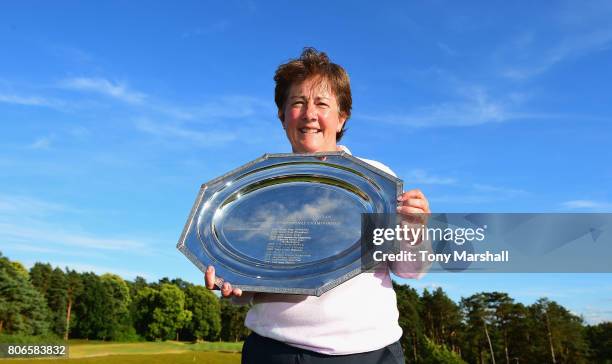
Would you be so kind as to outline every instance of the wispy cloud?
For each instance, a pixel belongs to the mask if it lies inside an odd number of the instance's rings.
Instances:
[[[200,131],[193,128],[188,128],[181,125],[181,124],[169,122],[158,122],[144,118],[136,120],[135,125],[138,130],[169,140],[175,139],[186,140],[196,143],[202,147],[209,147],[227,143],[236,140],[237,136],[231,132],[221,131]]]
[[[47,136],[36,139],[33,143],[32,143],[28,145],[28,149],[36,149],[34,150],[48,149],[51,145],[52,137],[48,136]]]
[[[471,193],[457,194],[451,194],[437,195],[430,198],[430,201],[438,204],[442,204],[440,203],[455,205],[459,206],[464,205],[474,205],[485,204],[495,202],[502,200],[506,200],[508,198],[502,198],[498,196]],[[464,209],[466,207],[461,207]]]
[[[52,84],[51,91],[65,90],[92,93],[109,97],[111,102],[123,102],[133,116],[131,125],[135,126],[135,130],[157,138],[167,143],[183,143],[187,141],[201,147],[219,146],[232,142],[240,138],[251,144],[270,143],[270,131],[261,132],[269,125],[266,120],[276,122],[274,103],[270,100],[241,94],[216,96],[200,102],[193,101],[187,104],[157,98],[148,94],[131,89],[125,84],[112,82],[105,78],[93,78],[81,77],[68,79]],[[25,97],[14,94],[0,93],[0,101],[32,106],[48,106],[71,105],[71,110],[76,105],[79,112],[106,106],[98,100],[79,101],[77,106],[74,101],[70,103],[42,97]],[[48,149],[52,146],[53,136],[39,137],[26,147],[30,149]],[[91,134],[87,128],[77,127],[67,131],[69,137],[82,139]],[[124,113],[127,110],[123,107],[117,109]],[[64,112],[69,109],[64,106]],[[107,106],[104,112],[108,112]]]
[[[584,34],[579,34],[566,37],[550,47],[544,47],[540,44],[537,44],[537,49],[530,50],[531,54],[528,57],[529,61],[527,65],[512,65],[505,68],[502,73],[505,77],[513,79],[522,80],[530,78],[546,72],[554,66],[562,62],[584,56],[594,52],[602,51],[608,49],[612,43],[612,28],[607,29],[600,29]]]
[[[405,179],[411,183],[415,183],[429,185],[449,185],[454,184],[457,182],[455,178],[441,176],[431,175],[426,171],[422,169],[413,169],[407,173]]]
[[[34,245],[30,243],[12,243],[4,241],[2,244],[2,250],[18,251],[37,254],[53,254],[61,256],[69,256],[88,257],[101,258],[105,257],[101,252],[95,251],[91,251],[80,249],[70,249],[52,248],[45,246],[40,246]]]
[[[34,216],[42,216],[59,212],[74,212],[79,211],[72,207],[65,205],[46,201],[26,196],[0,194],[0,211],[4,217],[9,215],[25,217]]]
[[[592,306],[588,306],[582,311],[582,315],[587,323],[593,325],[598,324],[602,322],[608,322],[612,321],[612,310],[608,309],[604,309]]]
[[[4,91],[0,90],[0,103],[4,103],[38,107],[50,107],[65,111],[77,110],[81,111],[106,106],[98,100],[76,100],[67,98],[65,94],[66,90],[99,95],[127,104],[133,114],[144,117],[153,115],[157,118],[161,116],[177,122],[187,121],[197,123],[217,123],[221,120],[230,119],[275,119],[276,111],[273,101],[267,98],[256,97],[251,95],[233,94],[210,97],[185,103],[162,99],[151,94],[130,88],[126,83],[112,81],[107,77],[78,77],[61,80],[50,85],[37,85],[36,89],[43,89],[54,97]],[[2,88],[9,90],[18,86],[6,81]]]
[[[146,116],[139,117],[134,120],[134,124],[137,130],[160,138],[167,142],[177,141],[181,143],[187,141],[201,147],[217,146],[233,142],[240,139],[248,143],[270,142],[270,133],[266,128],[270,126],[270,122],[276,122],[275,113],[272,102],[248,95],[226,95],[208,100],[197,106],[182,106],[169,103],[160,103],[151,106],[151,109],[167,117],[163,118]],[[148,115],[151,113],[142,113]]]
[[[275,117],[275,111],[272,100],[264,100],[256,97],[245,95],[226,95],[205,100],[198,105],[181,106],[174,104],[170,104],[162,102],[151,106],[152,108],[176,119],[198,122],[217,122],[221,119],[240,119],[258,117]]]
[[[194,37],[211,34],[215,34],[224,32],[229,28],[231,23],[227,20],[223,19],[224,20],[219,20],[202,27],[196,27],[190,30],[183,32],[181,36],[184,38],[189,38]]]
[[[63,107],[65,103],[59,100],[40,96],[26,96],[17,94],[7,93],[0,93],[0,103],[13,104],[27,106],[29,106],[59,108]]]
[[[141,253],[149,246],[144,239],[130,237],[108,236],[93,234],[76,227],[70,228],[61,223],[53,222],[58,217],[69,215],[79,215],[84,213],[83,211],[72,207],[27,196],[20,196],[0,195],[0,241],[16,244],[27,243],[34,246],[50,248],[60,246],[68,246],[101,251],[108,250],[114,251],[119,250]]]
[[[603,201],[587,200],[570,200],[562,203],[561,204],[562,207],[568,209],[576,209],[597,210],[612,210],[612,203],[607,202]]]
[[[441,51],[447,55],[452,56],[458,55],[456,54],[458,53],[447,44],[443,42],[438,42],[436,45]]]
[[[93,55],[87,51],[73,46],[60,44],[52,44],[47,47],[51,54],[55,56],[72,62],[81,63],[91,63],[96,59]]]
[[[81,126],[77,126],[72,128],[68,131],[68,134],[77,139],[84,139],[90,136],[92,133],[89,129]]]
[[[541,288],[535,288],[525,287],[512,292],[516,295],[523,297],[527,297],[531,299],[536,300],[540,298],[545,297],[556,300],[571,296],[567,289],[562,291],[553,289]]]
[[[567,1],[552,9],[545,31],[534,28],[528,29],[500,48],[498,56],[503,60],[502,76],[516,80],[525,80],[546,72],[561,63],[576,59],[609,49],[612,44],[612,26],[609,20],[612,15],[612,7],[608,1],[592,1],[587,3],[576,1]]]
[[[518,195],[522,195],[527,193],[527,191],[521,189],[517,189],[499,186],[495,186],[483,184],[474,184],[472,187],[478,191],[485,192],[501,194],[508,197],[514,197]]]
[[[449,126],[464,127],[480,125],[490,123],[500,123],[514,120],[529,119],[538,119],[560,117],[560,115],[545,114],[521,111],[518,106],[522,100],[521,94],[510,94],[504,98],[494,99],[484,87],[474,86],[470,87],[460,87],[456,90],[460,100],[437,103],[396,114],[383,114],[375,116],[367,115],[358,115],[363,119],[390,124],[420,128]]]
[[[529,194],[526,190],[501,186],[496,186],[484,184],[474,184],[467,186],[459,186],[468,190],[460,193],[456,193],[436,196],[431,198],[431,202],[442,203],[446,203],[459,205],[462,204],[483,204],[508,200],[516,198],[516,197]]]
[[[80,91],[91,92],[101,94],[127,103],[136,104],[143,102],[148,96],[144,93],[129,89],[126,84],[112,82],[104,78],[96,78],[80,77],[63,80],[59,84],[59,86],[68,89]]]
[[[28,242],[40,245],[45,245],[50,244],[102,250],[120,250],[137,252],[142,251],[148,245],[142,241],[126,238],[96,236],[82,232],[67,231],[60,226],[53,224],[32,224],[24,225],[12,223],[4,223],[0,222],[0,238],[6,241],[19,242]]]

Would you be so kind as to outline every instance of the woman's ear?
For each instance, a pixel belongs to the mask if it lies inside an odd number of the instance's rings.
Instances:
[[[284,115],[282,111],[282,110],[279,109],[277,115],[279,119],[280,120],[283,127],[284,130],[285,128]]]
[[[340,113],[339,117],[339,121],[337,127],[337,131],[338,133],[342,130],[343,126],[346,121],[347,117],[343,114],[345,113]]]

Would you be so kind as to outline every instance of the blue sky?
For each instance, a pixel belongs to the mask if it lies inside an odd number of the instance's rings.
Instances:
[[[167,275],[200,282],[200,272],[174,249],[200,184],[265,153],[291,151],[278,121],[273,100],[273,73],[278,64],[299,55],[303,46],[316,46],[349,71],[353,92],[353,113],[344,142],[357,156],[383,161],[403,179],[406,187],[420,187],[427,195],[435,212],[612,212],[609,141],[612,136],[610,90],[612,51],[612,5],[606,1],[562,1],[549,3],[487,1],[466,3],[431,1],[421,4],[348,2],[342,3],[312,2],[291,6],[284,2],[86,2],[66,1],[53,3],[24,1],[0,4],[0,252],[29,266],[37,260],[100,273],[111,271],[130,279],[139,274],[152,281]],[[413,284],[419,288],[441,286],[455,299],[483,290],[502,290],[528,304],[545,294],[593,322],[612,319],[612,274],[569,274],[453,275],[433,274]]]

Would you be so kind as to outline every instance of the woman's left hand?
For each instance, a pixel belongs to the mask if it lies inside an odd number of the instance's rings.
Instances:
[[[431,213],[429,206],[429,202],[420,189],[414,189],[401,194],[397,199],[398,203],[397,212],[409,220],[414,220],[415,216],[420,223],[425,223],[427,219],[427,215]]]

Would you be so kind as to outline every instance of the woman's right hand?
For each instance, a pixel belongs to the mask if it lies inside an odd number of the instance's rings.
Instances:
[[[240,297],[242,294],[242,290],[238,288],[233,288],[229,282],[223,282],[220,288],[217,284],[217,279],[215,275],[215,271],[213,266],[208,266],[205,275],[205,283],[207,288],[211,290],[220,289],[223,297],[229,297],[233,296]],[[223,281],[220,278],[219,283]]]

